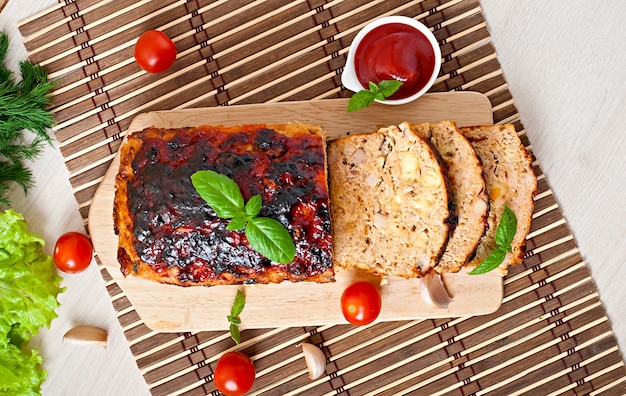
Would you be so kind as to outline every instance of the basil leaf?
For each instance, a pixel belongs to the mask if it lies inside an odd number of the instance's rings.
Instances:
[[[262,204],[262,197],[258,195],[253,196],[244,206],[244,200],[238,185],[231,179],[226,176],[210,170],[195,172],[191,177],[193,185],[202,198],[209,204],[220,218],[232,219],[227,226],[227,230],[235,231],[245,227],[245,234],[251,247],[267,258],[278,263],[290,263],[295,256],[295,246],[292,238],[287,229],[279,222],[270,218],[256,217],[260,212]]]
[[[235,343],[238,344],[240,343],[240,333],[239,329],[237,325],[233,323],[231,323],[230,326],[230,334]]]
[[[396,92],[402,85],[402,82],[397,80],[382,80],[378,85],[378,87],[384,96],[385,98],[390,96]]]
[[[503,246],[510,245],[516,233],[517,227],[517,220],[515,215],[511,209],[507,206],[505,206],[498,226],[496,232],[496,237],[495,239],[498,246]]]
[[[502,247],[497,247],[483,262],[471,271],[468,273],[471,275],[483,274],[487,272],[491,271],[499,266],[504,261],[506,254],[506,250]]]
[[[247,238],[250,245],[261,254],[272,261],[278,263],[288,263],[294,260],[295,254],[295,246],[292,238],[287,229],[281,223],[274,219],[265,217],[256,217],[249,220],[245,232]]]
[[[231,337],[235,341],[236,345],[240,343],[240,332],[238,326],[241,322],[239,316],[242,312],[245,306],[245,295],[241,290],[237,290],[237,292],[232,306],[231,307],[231,314],[227,316],[227,318],[230,324],[229,328]]]
[[[371,91],[365,90],[361,90],[353,95],[350,99],[347,110],[348,112],[352,112],[357,111],[366,107],[370,105],[374,102],[375,96]]]
[[[227,226],[226,229],[231,231],[235,231],[243,229],[246,225],[248,218],[244,215],[236,215],[236,216],[232,218],[232,219]]]
[[[211,170],[202,170],[194,173],[191,177],[192,183],[199,194],[211,207],[220,218],[232,218],[242,213],[244,206],[244,200],[238,185],[233,180],[226,176]]]
[[[382,91],[376,91],[374,95],[376,100],[382,101],[385,100],[385,97]]]
[[[370,90],[361,90],[353,95],[350,100],[348,106],[347,111],[350,112],[356,111],[371,105],[375,99],[381,101],[390,96],[398,90],[402,84],[402,82],[395,80],[383,80],[378,85],[370,81],[368,84]]]
[[[261,195],[257,194],[249,199],[244,208],[246,214],[251,217],[256,217],[259,213],[261,209],[262,203],[262,199]]]
[[[244,293],[240,290],[239,291],[238,289],[236,294],[235,299],[231,308],[231,316],[236,317],[241,314],[245,306],[245,297]]]

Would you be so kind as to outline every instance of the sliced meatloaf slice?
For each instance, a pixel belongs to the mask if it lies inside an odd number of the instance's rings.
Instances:
[[[433,269],[446,247],[450,225],[449,198],[444,170],[429,142],[409,129],[402,130],[395,126],[388,126],[370,134],[359,134],[333,140],[328,145],[329,177],[333,234],[334,262],[337,266],[349,269],[359,268],[375,273],[395,275],[407,278],[420,276]]]
[[[404,123],[400,125],[401,130],[408,128],[416,133],[430,140],[441,156],[446,165],[457,218],[458,222],[449,239],[447,247],[436,268],[440,273],[451,272],[458,272],[468,261],[474,257],[478,244],[485,232],[486,222],[489,206],[483,175],[483,166],[470,142],[460,133],[455,123],[446,121],[438,123],[430,123],[414,124]]]
[[[484,165],[484,175],[489,198],[490,209],[488,219],[488,229],[478,247],[476,256],[467,266],[476,268],[497,246],[495,240],[496,232],[505,204],[513,211],[517,219],[517,230],[512,242],[512,252],[507,253],[504,261],[499,267],[502,273],[506,274],[509,265],[514,265],[522,261],[525,252],[526,238],[529,232],[534,208],[533,196],[537,190],[537,180],[533,170],[531,157],[522,144],[512,124],[468,127],[460,128],[461,133],[468,138]]]

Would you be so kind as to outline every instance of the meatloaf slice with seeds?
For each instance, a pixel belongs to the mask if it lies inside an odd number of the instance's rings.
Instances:
[[[449,194],[444,169],[430,143],[409,129],[402,130],[396,126],[389,126],[372,133],[354,135],[330,141],[328,145],[329,177],[333,231],[334,262],[336,266],[348,269],[360,268],[375,273],[393,275],[409,278],[422,276],[434,268],[446,247],[450,226]]]
[[[486,220],[489,207],[483,174],[483,166],[470,142],[460,133],[455,123],[445,121],[438,123],[432,123],[410,124],[406,122],[400,125],[401,129],[410,129],[419,135],[429,139],[440,154],[447,167],[447,173],[454,201],[457,224],[451,235],[446,248],[436,268],[439,273],[452,272],[458,272],[468,261],[474,257],[478,244],[486,230]]]
[[[526,238],[529,232],[534,208],[534,202],[533,197],[537,190],[537,180],[532,168],[532,160],[530,155],[522,144],[512,124],[502,125],[476,126],[460,128],[461,133],[468,138],[484,165],[484,175],[489,198],[490,209],[488,219],[488,228],[478,247],[476,256],[467,266],[476,267],[497,247],[495,240],[496,232],[505,204],[513,211],[517,219],[517,230],[512,242],[512,251],[507,253],[504,261],[499,267],[502,273],[506,274],[508,266],[516,264],[522,261],[525,250]]]

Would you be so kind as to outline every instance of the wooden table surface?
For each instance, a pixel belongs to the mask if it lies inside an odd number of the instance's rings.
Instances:
[[[622,22],[626,15],[626,2],[613,0],[591,7],[585,0],[522,0],[514,2],[482,0],[482,5],[502,67],[535,153],[546,175],[596,284],[622,352],[626,351],[626,248],[626,211],[623,204],[626,199],[626,163],[622,159],[626,146],[624,139],[626,84],[622,77],[626,67],[626,57],[623,47],[626,37],[626,29]],[[43,395],[142,395],[150,392],[131,354],[96,265],[92,265],[86,272],[74,275],[62,274],[67,291],[59,296],[62,306],[50,329],[44,329],[30,344],[43,355],[45,368],[49,374],[43,386]],[[13,188],[10,196],[15,210],[24,214],[31,231],[43,236],[47,242],[45,249],[49,255],[59,234],[72,230],[84,230],[61,154],[56,148],[48,148],[40,158],[29,164],[35,175],[37,185],[26,198],[18,188]],[[16,22],[55,4],[55,0],[26,1],[9,0],[0,14],[0,29],[7,31],[11,39],[9,63],[14,70],[18,61],[27,57]],[[110,333],[107,349],[62,344],[62,334],[79,323],[104,327]]]

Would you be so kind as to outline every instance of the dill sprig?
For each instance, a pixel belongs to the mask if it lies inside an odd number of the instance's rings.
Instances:
[[[15,81],[11,70],[6,67],[5,60],[9,45],[8,35],[1,31],[0,36],[0,203],[8,205],[9,183],[15,182],[24,190],[25,195],[34,184],[33,174],[25,165],[25,160],[31,160],[39,155],[43,149],[42,144],[46,142],[52,145],[52,139],[47,131],[54,123],[53,115],[46,109],[52,100],[51,92],[55,84],[49,81],[47,71],[42,67],[27,61],[18,62],[21,78],[19,82]],[[34,135],[34,139],[30,143],[24,139],[23,130],[31,131]]]

